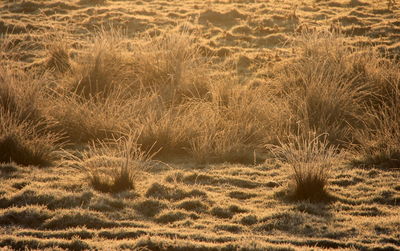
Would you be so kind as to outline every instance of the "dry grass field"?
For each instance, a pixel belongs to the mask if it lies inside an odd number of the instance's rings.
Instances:
[[[392,0],[63,0],[1,0],[0,5],[0,250],[149,250],[166,251],[357,250],[400,250],[400,4]]]

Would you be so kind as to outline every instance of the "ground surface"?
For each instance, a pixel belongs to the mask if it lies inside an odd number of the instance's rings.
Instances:
[[[155,164],[138,180],[135,190],[118,194],[106,194],[95,191],[88,185],[86,173],[72,165],[64,164],[48,168],[27,167],[5,164],[0,165],[0,246],[18,249],[99,249],[130,249],[145,247],[153,250],[234,250],[239,246],[250,250],[283,249],[281,250],[317,248],[367,250],[371,249],[400,250],[400,174],[398,170],[355,167],[344,161],[338,162],[331,171],[328,190],[334,197],[330,203],[289,202],[281,195],[287,190],[291,168],[272,159],[263,164],[251,165],[218,164],[214,165],[198,165],[186,160]],[[19,62],[24,65],[40,64],[45,57],[45,46],[39,38],[53,32],[64,32],[75,50],[81,50],[86,36],[98,26],[111,24],[124,27],[130,37],[145,31],[153,34],[186,23],[187,28],[196,32],[205,52],[217,53],[223,64],[237,64],[237,71],[244,78],[253,75],[262,74],[266,63],[274,64],[297,53],[286,43],[295,33],[305,29],[340,29],[354,45],[373,45],[394,55],[400,53],[400,11],[398,5],[389,10],[386,1],[331,1],[246,1],[160,1],[76,1],[28,1],[0,2],[0,33],[9,32],[15,41],[33,41],[19,56]]]

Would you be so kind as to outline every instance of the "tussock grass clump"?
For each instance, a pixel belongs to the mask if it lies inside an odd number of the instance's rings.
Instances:
[[[119,93],[114,93],[113,95],[102,100],[89,99],[85,99],[75,94],[69,95],[61,91],[54,93],[53,97],[49,97],[47,101],[49,105],[46,109],[49,117],[56,121],[57,128],[63,131],[67,140],[71,143],[80,144],[98,140],[108,140],[123,136],[122,132],[127,130],[132,119],[137,117],[136,115],[139,111],[138,104],[144,100],[140,99],[127,101],[124,99],[118,99]]]
[[[50,132],[46,132],[46,127],[49,126],[42,122],[37,122],[21,121],[13,115],[5,112],[0,107],[0,119],[2,123],[0,126],[0,162],[14,162],[23,165],[33,165],[44,166],[48,165],[55,160],[58,150],[62,144],[60,142],[61,137],[58,134]]]
[[[137,82],[136,84],[149,91],[152,90],[157,92],[162,100],[167,104],[171,103],[179,103],[188,98],[202,98],[207,94],[211,80],[210,73],[209,60],[201,55],[199,50],[199,46],[195,43],[194,36],[185,30],[181,32],[175,31],[167,32],[158,37],[143,36],[133,43],[133,49],[134,55],[133,62],[135,68],[133,69]]]
[[[51,42],[47,47],[48,57],[46,61],[46,67],[52,70],[55,70],[61,73],[63,73],[71,69],[71,65],[69,53],[69,48],[66,43],[65,41],[61,41],[61,37],[60,40]]]
[[[370,125],[366,124],[369,118],[365,116],[368,110],[376,108],[393,94],[393,83],[398,79],[396,71],[388,70],[395,67],[385,59],[379,56],[377,52],[364,48],[355,48],[345,43],[344,37],[337,33],[321,32],[314,33],[304,33],[294,41],[299,47],[300,52],[298,58],[283,67],[282,72],[278,78],[278,89],[282,90],[289,104],[296,123],[293,127],[303,132],[314,131],[318,134],[328,133],[329,143],[348,147],[354,143],[360,143],[355,141],[356,135],[359,131],[367,129]]]
[[[0,108],[2,112],[11,114],[21,122],[24,121],[28,121],[37,122],[44,119],[40,110],[41,94],[41,84],[40,79],[36,78],[32,75],[18,69],[14,69],[10,66],[6,66],[0,65]]]
[[[191,109],[198,112],[195,117],[203,119],[196,124],[202,125],[198,130],[194,137],[190,139],[190,146],[188,151],[198,162],[205,163],[221,162],[225,161],[238,163],[253,164],[258,161],[255,151],[260,150],[265,142],[271,143],[276,141],[277,137],[282,134],[288,110],[284,102],[280,103],[267,88],[263,87],[252,89],[240,83],[236,79],[228,78],[214,84],[210,92],[212,98],[211,102],[198,103],[192,106],[199,105],[197,109]]]
[[[315,32],[313,33],[304,33],[295,39],[300,51],[299,56],[289,63],[282,67],[274,85],[282,97],[282,102],[287,102],[291,116],[286,122],[290,129],[288,133],[299,133],[306,136],[309,132],[327,135],[327,143],[342,147],[350,150],[355,148],[363,157],[364,164],[388,166],[394,167],[398,161],[398,107],[400,79],[398,63],[388,60],[369,48],[355,48],[348,44],[342,34],[325,32]]]
[[[128,168],[122,167],[110,178],[109,176],[103,175],[96,173],[91,174],[90,179],[90,183],[93,188],[101,192],[108,193],[115,193],[134,189],[134,181],[135,177]]]
[[[13,69],[7,66],[0,66],[0,116],[1,120],[0,131],[0,162],[7,162],[13,161],[18,164],[27,165],[46,165],[54,161],[55,153],[61,146],[62,139],[61,134],[53,132],[53,123],[44,116],[41,110],[42,103],[42,96],[41,81],[22,71],[17,69]]]
[[[73,92],[86,98],[103,98],[107,96],[120,85],[127,71],[123,66],[127,63],[124,59],[123,53],[126,52],[121,48],[122,44],[122,33],[114,28],[109,31],[102,29],[93,36],[92,41],[89,41],[90,46],[87,52],[79,57],[79,62],[74,64],[72,70],[70,77],[67,81],[70,86],[69,87]]]
[[[289,103],[297,125],[305,134],[309,131],[316,131],[318,134],[327,133],[330,142],[336,144],[348,143],[352,141],[353,131],[361,126],[361,122],[359,117],[364,108],[364,104],[367,98],[370,94],[369,89],[371,89],[367,82],[358,80],[359,73],[352,69],[357,67],[363,68],[360,62],[353,62],[350,56],[353,52],[344,43],[342,37],[332,33],[306,33],[299,37],[296,42],[299,44],[302,54],[290,64],[285,65],[282,75],[279,80],[279,84],[284,92]]]
[[[121,137],[121,131],[127,131],[129,127],[137,125],[138,114],[143,113],[142,107],[148,107],[150,102],[147,95],[133,98],[128,90],[132,77],[129,67],[129,61],[126,56],[127,50],[122,48],[122,33],[112,28],[110,32],[101,28],[88,42],[88,48],[82,53],[77,55],[74,61],[70,60],[70,70],[62,74],[58,84],[52,91],[52,95],[46,96],[46,102],[50,105],[46,106],[46,114],[55,121],[60,129],[65,132],[72,143],[86,143],[97,140],[104,140]]]
[[[328,193],[326,189],[328,182],[329,170],[337,153],[337,149],[333,146],[329,146],[328,144],[326,135],[316,135],[310,132],[307,136],[299,135],[294,136],[292,140],[287,143],[283,143],[279,146],[273,147],[273,151],[276,155],[289,164],[293,170],[294,187],[289,195],[291,199],[298,200],[323,201],[329,200],[331,196]]]
[[[379,111],[369,114],[372,118],[372,124],[373,126],[369,132],[360,132],[360,139],[361,145],[359,148],[362,156],[362,160],[356,162],[361,164],[377,166],[385,168],[400,168],[400,103],[396,100],[393,105],[386,105]]]
[[[128,134],[128,135],[108,142],[100,141],[92,143],[87,151],[83,153],[82,158],[78,158],[71,155],[83,169],[88,170],[90,185],[96,190],[108,193],[116,193],[134,189],[135,182],[138,177],[139,173],[149,166],[149,161],[154,156],[141,150],[141,149],[137,142],[138,137],[132,134]]]

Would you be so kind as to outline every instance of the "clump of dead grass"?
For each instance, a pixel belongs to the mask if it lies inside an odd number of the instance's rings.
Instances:
[[[398,127],[397,119],[399,84],[398,63],[386,59],[377,52],[368,48],[356,48],[347,43],[345,38],[339,33],[333,32],[306,32],[297,37],[295,41],[299,54],[297,58],[277,69],[279,73],[275,79],[274,85],[282,98],[282,102],[287,102],[290,112],[290,119],[286,120],[286,124],[291,129],[287,131],[288,135],[299,132],[303,135],[313,132],[327,135],[327,143],[349,149],[355,149],[364,156],[365,162],[375,165],[382,163],[395,163],[398,158]]]
[[[193,35],[186,31],[172,31],[153,38],[147,35],[139,36],[133,40],[127,40],[121,32],[115,30],[107,31],[103,29],[90,41],[88,55],[77,56],[83,59],[72,63],[71,70],[66,74],[59,87],[49,99],[48,115],[56,121],[61,129],[66,132],[72,142],[86,142],[99,139],[104,140],[119,136],[129,128],[142,128],[138,140],[144,150],[161,149],[160,154],[188,154],[200,162],[215,162],[226,161],[248,163],[255,163],[255,151],[261,149],[264,142],[276,139],[282,128],[282,111],[289,111],[277,103],[267,90],[246,88],[235,76],[229,77],[218,68],[211,65],[210,60],[202,55]]]
[[[41,98],[40,81],[20,70],[13,69],[6,66],[0,66],[0,116],[1,120],[0,131],[0,162],[7,162],[13,161],[18,164],[27,165],[47,165],[53,161],[57,150],[62,146],[62,138],[60,133],[56,133],[52,130],[53,124],[51,121],[44,117],[41,111]]]
[[[142,151],[139,144],[137,142],[137,135],[129,134],[124,137],[107,141],[98,141],[92,143],[87,151],[83,153],[81,158],[74,157],[73,155],[70,155],[78,164],[88,172],[90,185],[96,190],[107,193],[116,193],[128,190],[133,190],[135,187],[135,183],[138,178],[140,173],[149,167],[149,163],[153,155],[147,152]]]
[[[285,162],[289,164],[293,171],[294,186],[289,196],[295,200],[326,201],[331,198],[326,189],[328,184],[329,173],[329,169],[332,165],[335,157],[337,153],[337,149],[333,146],[329,146],[328,144],[326,135],[316,135],[312,132],[307,135],[297,135],[287,142],[290,143],[281,143],[281,145],[273,147],[272,150],[276,156],[280,158]]]
[[[71,65],[69,52],[69,48],[66,42],[66,41],[61,40],[61,37],[59,40],[53,41],[47,46],[48,57],[46,61],[46,67],[52,70],[55,70],[61,73],[63,73],[71,69]]]
[[[362,156],[362,160],[355,161],[355,163],[373,166],[378,166],[384,168],[399,168],[400,164],[400,88],[400,80],[393,88],[392,97],[387,101],[376,109],[371,109],[367,114],[370,119],[369,130],[360,131],[358,137],[361,145],[356,147]]]
[[[67,75],[66,83],[68,88],[73,92],[85,98],[103,98],[108,96],[116,89],[124,83],[123,79],[128,69],[124,68],[125,61],[123,55],[125,51],[122,48],[122,44],[123,36],[121,31],[113,28],[107,30],[103,27],[91,37],[88,42],[89,46],[85,53],[78,56],[77,61],[72,66],[71,74]]]

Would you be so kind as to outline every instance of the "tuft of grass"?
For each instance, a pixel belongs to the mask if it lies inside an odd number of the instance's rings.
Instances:
[[[2,112],[12,114],[19,122],[28,121],[37,122],[43,119],[40,109],[42,79],[39,79],[32,74],[27,73],[19,69],[16,69],[6,65],[0,65],[0,108]]]
[[[65,42],[59,41],[57,41],[50,44],[47,49],[48,53],[48,57],[46,61],[46,67],[52,70],[55,70],[59,72],[63,73],[71,69],[71,66],[69,53],[69,49]]]
[[[58,134],[49,132],[45,133],[47,125],[41,122],[36,123],[27,121],[19,121],[19,119],[12,115],[4,112],[0,108],[0,119],[2,123],[0,126],[0,162],[15,162],[16,164],[27,165],[47,166],[55,160],[57,156],[57,150],[63,145],[59,142],[61,138]]]
[[[79,58],[79,63],[74,64],[68,80],[69,88],[75,93],[85,98],[103,98],[108,96],[120,85],[119,82],[125,75],[123,71],[127,69],[123,67],[125,63],[121,47],[122,39],[122,33],[114,28],[107,32],[104,28],[99,30],[90,42],[91,47],[89,48],[87,53]]]
[[[332,165],[334,159],[337,154],[337,147],[328,144],[326,135],[319,135],[315,136],[315,133],[310,133],[307,135],[296,135],[287,143],[281,142],[281,146],[274,146],[272,149],[273,153],[278,157],[289,164],[293,171],[294,186],[291,192],[290,197],[295,200],[326,201],[331,198],[326,189],[328,183],[329,169]]]
[[[47,56],[44,61],[45,68],[49,70],[53,73],[62,73],[57,76],[58,77],[62,76],[72,69],[72,60],[70,56],[71,48],[68,42],[72,40],[67,34],[69,33],[62,30],[54,26],[51,31],[44,34],[43,43],[45,46]]]
[[[202,125],[190,140],[189,154],[198,162],[203,163],[223,162],[225,161],[237,163],[253,164],[259,160],[255,154],[255,152],[261,149],[264,142],[274,142],[278,136],[282,133],[283,124],[285,123],[286,109],[284,102],[278,103],[276,98],[266,88],[262,87],[253,89],[245,87],[236,79],[228,77],[214,85],[210,92],[212,98],[210,102],[199,102],[191,106],[191,112],[195,113],[196,119],[203,118],[195,124]]]
[[[18,164],[27,165],[49,165],[55,158],[55,153],[62,145],[62,134],[54,132],[54,123],[45,117],[42,111],[42,79],[33,76],[21,70],[2,65],[0,68],[0,118],[1,122],[0,129],[0,162],[7,162],[13,161]]]
[[[207,93],[212,79],[211,78],[209,67],[209,60],[200,54],[199,47],[195,42],[195,37],[184,28],[183,32],[175,31],[171,31],[154,38],[148,35],[144,35],[134,42],[132,49],[134,53],[133,64],[135,66],[134,73],[136,84],[144,90],[157,92],[164,104],[178,104],[190,98],[203,98]]]
[[[393,95],[389,101],[366,114],[371,118],[370,120],[369,130],[360,131],[358,137],[361,145],[356,147],[362,156],[362,160],[356,162],[366,165],[378,166],[384,168],[400,168],[400,88],[400,77],[398,82],[393,89]]]
[[[75,94],[70,95],[62,91],[56,91],[53,96],[47,98],[48,105],[46,108],[47,115],[55,121],[58,129],[64,131],[69,142],[76,144],[86,144],[98,140],[107,140],[120,137],[123,135],[122,131],[126,131],[132,121],[132,118],[136,118],[140,108],[139,106],[140,102],[147,103],[142,99],[132,99],[128,101],[124,99],[119,99],[119,94],[115,93],[109,97],[102,100],[88,99],[83,98]]]
[[[96,190],[107,193],[116,193],[134,189],[136,181],[140,172],[144,170],[149,166],[150,160],[153,156],[147,152],[142,151],[140,146],[137,142],[138,136],[129,133],[125,136],[108,142],[102,141],[93,142],[87,151],[82,154],[82,159],[71,155],[69,156],[75,159],[82,168],[88,171],[90,185]]]
[[[340,33],[320,32],[304,33],[295,39],[296,49],[299,49],[298,57],[283,66],[277,79],[277,89],[283,93],[283,97],[288,103],[291,111],[292,121],[287,122],[295,129],[292,133],[298,130],[306,134],[310,131],[314,131],[318,134],[327,133],[329,143],[347,147],[357,144],[356,135],[363,130],[369,130],[367,113],[372,110],[374,111],[392,95],[392,85],[398,80],[397,66],[380,56],[376,51],[366,48],[355,48],[346,43],[344,38]]]
[[[102,175],[96,172],[92,173],[90,176],[90,183],[93,188],[98,191],[106,193],[116,193],[121,192],[127,190],[133,190],[134,188],[135,174],[127,167],[121,167],[111,178],[108,176]]]

